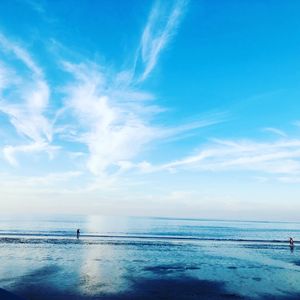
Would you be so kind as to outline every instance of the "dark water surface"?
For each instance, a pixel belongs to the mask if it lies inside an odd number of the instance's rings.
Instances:
[[[300,241],[300,223],[243,222],[198,220],[134,218],[112,218],[95,216],[85,217],[60,217],[42,219],[2,218],[0,222],[0,287],[30,300],[65,299],[195,299],[300,299],[300,245],[291,250],[286,240],[291,236]],[[75,236],[77,227],[81,229],[82,235],[78,241]]]

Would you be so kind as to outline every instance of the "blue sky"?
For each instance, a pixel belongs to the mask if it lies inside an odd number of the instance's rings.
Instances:
[[[0,210],[10,212],[103,214],[108,215],[139,215],[241,219],[298,220],[300,188],[300,89],[300,22],[298,14],[300,3],[293,1],[195,1],[191,0],[157,1],[65,1],[9,0],[0,2]]]

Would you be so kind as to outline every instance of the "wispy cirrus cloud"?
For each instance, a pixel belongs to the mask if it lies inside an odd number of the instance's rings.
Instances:
[[[97,65],[88,61],[76,64],[66,61],[61,62],[61,69],[70,74],[72,78],[65,86],[59,87],[64,94],[63,107],[55,107],[55,111],[51,111],[52,121],[47,116],[51,93],[51,89],[46,80],[42,69],[25,49],[18,44],[0,34],[0,45],[4,54],[12,56],[25,67],[24,73],[17,76],[13,66],[8,66],[14,71],[14,81],[4,81],[8,74],[7,70],[3,68],[0,73],[0,84],[8,93],[0,100],[0,111],[6,115],[20,137],[27,142],[5,145],[3,149],[4,156],[9,163],[16,166],[18,153],[30,153],[45,152],[52,156],[59,147],[51,145],[55,134],[62,143],[66,141],[76,143],[86,147],[85,154],[80,159],[87,159],[86,164],[88,171],[97,176],[104,176],[121,173],[130,169],[135,165],[134,161],[145,146],[158,140],[167,139],[177,139],[189,132],[221,122],[225,118],[216,115],[179,125],[170,127],[156,123],[153,118],[166,110],[155,104],[156,97],[152,94],[141,89],[139,85],[150,73],[156,65],[159,56],[176,31],[188,1],[178,0],[167,3],[156,1],[152,9],[147,23],[144,29],[138,49],[137,59],[142,61],[142,70],[135,69],[134,76],[132,70],[115,72],[107,65]],[[142,167],[145,163],[139,163]]]
[[[174,1],[156,1],[152,9],[142,35],[140,45],[138,51],[137,50],[135,69],[140,63],[142,66],[142,71],[138,78],[139,82],[145,80],[149,75],[156,65],[160,54],[170,41],[173,36],[175,35],[187,5],[188,1],[186,0],[176,0]]]
[[[10,164],[17,165],[17,161],[14,155],[19,152],[27,153],[48,150],[46,146],[52,139],[52,128],[51,123],[45,114],[47,109],[50,95],[50,90],[41,68],[35,62],[31,56],[24,48],[8,39],[2,34],[0,34],[0,50],[7,59],[7,61],[12,61],[18,64],[22,64],[23,68],[16,67],[14,63],[1,63],[0,68],[0,112],[6,115],[9,119],[10,123],[15,129],[22,139],[22,144],[14,145],[6,145],[4,148],[4,156]]]
[[[151,94],[139,92],[127,86],[122,86],[116,85],[106,73],[95,65],[75,65],[68,63],[64,63],[65,70],[75,76],[74,81],[69,84],[65,89],[66,97],[66,111],[76,124],[74,134],[69,138],[87,146],[89,154],[87,165],[88,169],[95,175],[102,175],[110,166],[114,166],[118,161],[123,160],[130,159],[136,155],[142,145],[153,138],[155,129],[149,125],[149,118],[155,108],[143,102],[152,98]]]
[[[145,145],[158,140],[173,137],[177,138],[184,133],[195,129],[212,125],[223,121],[219,115],[186,124],[173,127],[162,126],[153,122],[153,117],[164,110],[153,103],[155,96],[140,89],[134,83],[127,80],[123,82],[116,77],[110,75],[110,72],[94,64],[86,64],[76,65],[64,62],[64,69],[75,77],[65,89],[65,113],[69,115],[68,120],[72,120],[73,127],[72,134],[66,138],[86,145],[89,154],[87,164],[89,171],[98,176],[130,169],[134,165],[131,161],[139,154]]]
[[[279,129],[271,127],[270,127],[263,128],[263,131],[273,133],[282,137],[287,137],[287,134],[283,131]]]
[[[43,73],[41,69],[34,61],[31,56],[26,50],[16,43],[13,42],[8,39],[1,33],[0,34],[0,42],[1,50],[7,53],[12,53],[15,57],[21,61],[27,66],[29,70],[31,70],[34,75],[38,77],[42,77]]]
[[[55,153],[60,147],[56,146],[52,146],[47,143],[39,142],[34,142],[27,144],[14,146],[10,145],[5,146],[3,149],[3,153],[4,157],[10,164],[14,166],[18,166],[18,162],[17,157],[18,153],[23,153],[28,154],[28,153],[32,154],[36,154],[41,152],[45,152],[50,156],[48,157],[53,157]]]
[[[98,178],[110,177],[107,182],[111,182],[112,177],[133,169],[145,172],[153,172],[165,170],[174,171],[182,169],[190,169],[200,171],[224,171],[228,170],[255,171],[266,173],[291,175],[300,173],[300,140],[289,139],[286,133],[276,128],[266,127],[263,131],[273,133],[283,138],[272,143],[265,143],[252,140],[215,140],[192,155],[156,166],[146,161],[139,161],[139,156],[148,145],[160,141],[169,142],[193,133],[194,130],[223,122],[226,118],[224,114],[217,114],[191,122],[169,126],[156,122],[155,117],[159,114],[164,113],[165,109],[156,104],[156,95],[142,89],[141,84],[149,75],[157,64],[159,56],[176,33],[188,2],[184,0],[178,0],[167,3],[156,0],[142,34],[134,65],[134,72],[130,70],[115,72],[107,65],[98,65],[87,60],[81,63],[75,63],[64,61],[60,64],[61,69],[71,75],[69,83],[59,88],[63,94],[63,106],[52,108],[53,121],[47,116],[52,88],[48,84],[42,69],[24,48],[0,34],[0,45],[2,53],[23,65],[22,73],[16,71],[13,64],[0,63],[0,111],[8,117],[10,123],[20,137],[20,143],[4,145],[2,150],[4,158],[12,165],[18,165],[17,154],[46,152],[51,157],[62,146],[52,145],[54,134],[63,142],[72,142],[80,145],[80,159],[85,161],[86,169]],[[72,154],[69,148],[63,150]]]
[[[157,166],[148,165],[144,171],[151,172],[155,172],[164,170],[173,171],[185,169],[197,171],[251,171],[277,175],[284,174],[288,175],[299,176],[300,172],[300,140],[296,139],[285,139],[269,143],[259,142],[251,140],[216,140],[211,144],[205,147],[197,153],[174,161]]]

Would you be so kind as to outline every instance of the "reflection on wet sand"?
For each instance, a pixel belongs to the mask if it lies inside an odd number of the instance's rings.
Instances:
[[[123,250],[119,255],[117,249],[116,249],[110,245],[100,245],[102,246],[87,245],[82,254],[79,272],[79,281],[78,285],[80,292],[84,295],[89,295],[91,296],[105,293],[107,294],[119,292],[127,288],[127,281],[125,278],[125,270],[123,267],[124,255],[127,255]]]
[[[80,266],[78,271],[79,277],[78,288],[80,293],[83,295],[93,296],[103,294],[103,293],[108,294],[116,293],[125,290],[127,287],[127,281],[125,277],[124,260],[126,260],[126,249],[121,249],[117,247],[114,247],[109,243],[98,245],[93,245],[90,240],[88,244],[86,244],[80,258]],[[104,219],[96,216],[88,216],[86,223],[86,227],[88,231],[92,232],[94,228],[99,228],[102,230],[108,224],[102,220]],[[121,226],[126,229],[126,225],[123,220]]]

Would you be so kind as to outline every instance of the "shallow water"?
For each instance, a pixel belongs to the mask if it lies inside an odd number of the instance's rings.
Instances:
[[[300,223],[241,222],[136,218],[108,218],[93,216],[91,217],[54,217],[43,219],[14,220],[8,217],[1,220],[0,243],[0,287],[30,299],[194,299],[300,299],[300,246],[291,251],[287,243],[288,237],[293,236],[296,240],[300,240]],[[78,241],[75,236],[77,226],[81,229],[82,235]]]

